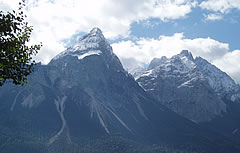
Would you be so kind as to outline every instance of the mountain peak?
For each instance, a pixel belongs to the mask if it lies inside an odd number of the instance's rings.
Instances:
[[[187,50],[182,50],[180,54],[179,55],[187,57],[189,60],[193,61],[194,59],[192,55],[192,53]]]
[[[89,43],[99,43],[103,41],[107,41],[106,40],[100,28],[96,27],[94,27],[89,33],[82,37],[82,40],[81,38],[79,44],[80,42]]]
[[[52,59],[55,60],[65,56],[69,55],[78,57],[78,59],[81,59],[87,56],[94,55],[99,55],[103,53],[111,55],[113,54],[111,47],[107,40],[105,38],[102,32],[99,28],[95,27],[87,34],[80,39],[79,40],[76,44],[74,44],[66,50],[63,52],[62,52]]]
[[[96,27],[94,27],[90,32],[90,34],[102,34],[102,32],[100,28]]]
[[[162,56],[161,58],[154,58],[150,63],[148,67],[148,70],[154,69],[155,68],[161,64],[162,63],[166,62],[168,60],[166,56]]]
[[[117,56],[113,53],[112,48],[102,33],[101,29],[94,27],[88,34],[84,35],[81,39],[66,50],[62,52],[56,56],[51,60],[50,64],[62,63],[64,65],[69,62],[72,62],[72,58],[64,58],[68,56],[77,57],[78,60],[82,60],[88,57],[94,57],[98,56],[99,57],[104,58],[104,62],[106,62],[108,66],[108,68],[110,64],[112,68],[113,67],[118,70],[123,71],[123,68]]]

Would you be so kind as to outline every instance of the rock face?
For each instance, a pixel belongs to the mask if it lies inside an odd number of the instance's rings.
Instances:
[[[193,121],[198,122],[203,122],[210,121],[214,118],[221,115],[226,112],[227,108],[226,104],[223,100],[224,97],[232,101],[239,101],[239,87],[228,75],[217,68],[216,67],[200,57],[194,59],[191,53],[185,50],[184,49],[181,53],[170,58],[163,57],[159,59],[156,58],[152,60],[147,70],[142,74],[135,77],[137,82],[150,94],[156,98],[159,102],[175,112]]]
[[[118,58],[113,52],[111,47],[104,37],[100,29],[94,28],[90,33],[86,35],[74,45],[58,55],[47,65],[38,64],[35,68],[35,72],[29,77],[29,84],[23,87],[18,87],[8,84],[0,88],[0,150],[4,152],[23,152],[48,153],[59,152],[63,153],[76,152],[82,152],[77,150],[88,140],[119,135],[125,138],[133,140],[139,143],[152,143],[177,144],[190,146],[205,147],[205,151],[212,152],[219,152],[221,148],[218,143],[231,150],[231,152],[239,152],[239,149],[233,147],[234,145],[221,136],[211,132],[171,111],[168,107],[176,112],[187,117],[193,114],[193,110],[201,113],[190,118],[195,121],[208,120],[226,111],[226,106],[214,91],[202,72],[198,71],[191,54],[186,51],[170,59],[164,57],[160,59],[155,59],[148,68],[150,69],[138,78],[139,84],[138,84],[130,74],[124,70]],[[151,97],[147,92],[151,92],[160,102]],[[145,91],[138,85],[144,86]],[[185,98],[179,99],[180,95]],[[178,112],[182,109],[182,114]],[[234,133],[238,133],[236,129]]]
[[[195,62],[199,70],[203,75],[206,79],[211,87],[215,92],[216,94],[222,98],[225,98],[233,102],[239,102],[240,100],[240,86],[234,82],[234,80],[224,72],[223,72],[219,69],[211,64],[206,60],[200,57],[195,58]]]
[[[82,139],[89,139],[103,136],[116,135],[120,135],[136,139],[147,142],[179,142],[190,141],[192,137],[196,137],[200,139],[204,132],[200,129],[198,125],[181,117],[168,109],[149,96],[138,84],[130,74],[124,70],[118,58],[112,51],[111,47],[104,37],[100,29],[94,28],[91,32],[83,37],[79,42],[58,55],[47,65],[37,65],[34,72],[29,78],[29,84],[23,87],[16,87],[10,84],[0,89],[0,131],[0,135],[11,135],[17,129],[15,137],[19,138],[19,142],[29,142],[37,142],[49,146],[56,144],[73,144],[77,143]]]
[[[144,103],[143,99],[145,93],[140,89],[133,79],[123,68],[119,60],[113,52],[111,47],[102,34],[101,30],[95,27],[90,33],[85,36],[75,45],[69,48],[64,52],[56,56],[49,64],[49,66],[57,68],[57,72],[50,72],[51,82],[56,82],[56,88],[60,96],[55,100],[55,104],[61,106],[60,104],[65,100],[65,115],[72,116],[78,115],[87,117],[86,120],[95,121],[96,126],[92,126],[96,128],[97,126],[99,133],[95,128],[91,133],[110,134],[119,132],[123,134],[133,134],[137,132],[136,126],[137,122],[142,123],[147,122],[148,118],[143,109]],[[90,132],[81,129],[85,126],[86,130],[91,126],[85,123],[79,118],[68,118],[68,124],[78,124],[75,130],[80,135],[83,133],[88,133]],[[81,114],[83,110],[87,114]]]

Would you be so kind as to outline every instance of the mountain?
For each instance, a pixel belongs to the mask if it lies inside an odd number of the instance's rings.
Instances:
[[[233,102],[239,102],[240,100],[240,86],[234,82],[234,80],[224,72],[223,72],[215,66],[211,64],[206,60],[200,57],[196,57],[195,62],[199,70],[208,82],[211,87],[215,92],[216,94],[222,98],[225,98]]]
[[[234,82],[228,75],[204,59],[200,57],[193,58],[192,54],[186,50],[183,50],[181,53],[170,58],[163,57],[159,59],[156,58],[152,60],[146,71],[139,75],[135,77],[137,81],[146,91],[152,95],[163,104],[175,112],[193,121],[197,122],[201,122],[210,121],[214,118],[221,115],[227,111],[227,106],[223,99],[227,99],[233,102],[239,101],[239,93],[240,89],[239,85]]]
[[[145,91],[151,95],[161,103],[178,114],[191,120],[198,123],[201,123],[211,129],[232,137],[233,136],[237,136],[239,140],[240,120],[237,118],[240,114],[240,98],[239,100],[240,92],[240,86],[234,82],[234,80],[224,72],[223,72],[215,66],[210,63],[206,60],[200,57],[193,58],[192,54],[184,49],[181,53],[170,58],[162,57],[153,59],[147,69],[139,75],[135,77],[136,81],[142,86]]]
[[[95,150],[106,153],[106,147],[103,151],[98,150],[107,146],[114,149],[107,152],[125,152],[119,150],[126,148],[130,148],[136,144],[148,145],[155,144],[167,144],[170,146],[183,146],[189,150],[197,150],[211,152],[226,152],[222,148],[226,148],[232,152],[238,152],[239,148],[232,141],[223,136],[213,132],[180,116],[173,112],[153,98],[146,92],[139,85],[129,73],[124,70],[117,56],[114,54],[110,45],[104,37],[100,29],[94,28],[88,34],[84,36],[75,44],[52,59],[48,65],[44,65],[38,64],[35,68],[35,72],[28,78],[29,84],[23,87],[17,87],[11,84],[7,84],[0,88],[0,150],[3,152],[33,152],[37,153],[44,152],[55,153],[87,152],[86,148]],[[225,104],[215,111],[225,111]]]

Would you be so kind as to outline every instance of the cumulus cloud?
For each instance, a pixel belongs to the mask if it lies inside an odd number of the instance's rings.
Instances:
[[[44,46],[36,58],[38,60],[46,63],[56,54],[64,50],[64,45],[63,40],[69,38],[74,34],[80,32],[87,32],[92,28],[97,26],[97,27],[101,28],[107,38],[115,38],[119,36],[126,37],[130,34],[130,27],[133,22],[150,19],[151,18],[157,18],[166,21],[185,17],[189,12],[190,14],[192,8],[196,6],[196,2],[193,0],[121,0],[89,0],[85,1],[79,0],[26,0],[27,8],[28,22],[34,27],[33,38],[32,42],[43,42],[43,46]],[[3,10],[16,9],[17,4],[18,4],[16,0],[1,0],[3,4],[0,7]]]
[[[210,38],[205,38],[187,39],[185,38],[183,33],[176,33],[172,36],[161,36],[157,39],[149,38],[141,38],[135,42],[130,40],[126,41],[122,41],[117,43],[112,44],[115,53],[121,58],[133,58],[138,62],[142,63],[147,64],[155,57],[159,57],[164,56],[170,57],[174,55],[179,53],[181,50],[185,50],[186,49],[192,52],[193,56],[200,56],[209,60],[209,61],[213,61],[214,59],[219,58],[223,56],[229,51],[229,47],[228,44],[219,42]]]
[[[225,55],[220,58],[213,61],[213,63],[219,67],[231,76],[236,82],[240,83],[240,67],[239,63],[240,59],[240,50],[234,50],[234,51],[226,53]]]
[[[214,12],[216,13],[205,15],[205,21],[214,21],[223,19],[223,15],[231,12],[231,10],[235,9],[240,10],[240,1],[238,0],[208,0],[201,2],[199,6],[203,9]]]
[[[156,57],[161,58],[159,57],[165,56],[170,57],[179,53],[183,50],[188,50],[192,53],[194,57],[200,56],[206,59],[215,65],[223,71],[228,73],[234,80],[240,83],[240,66],[238,63],[240,59],[240,51],[238,50],[230,52],[228,43],[223,43],[210,38],[203,38],[189,39],[185,38],[183,33],[176,33],[171,36],[161,36],[157,39],[147,38],[141,38],[136,41],[127,40],[129,41],[123,41],[116,43],[112,44],[114,52],[118,55],[123,64],[126,69],[130,69],[134,68],[138,66],[145,65],[149,64],[152,59]]]
[[[224,13],[228,13],[231,9],[236,9],[240,10],[240,1],[238,0],[206,0],[208,1],[203,1],[200,5],[200,6],[202,9],[206,9],[212,11]]]

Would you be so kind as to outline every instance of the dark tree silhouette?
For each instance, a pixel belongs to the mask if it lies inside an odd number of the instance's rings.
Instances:
[[[0,11],[0,86],[4,85],[7,80],[12,80],[13,84],[20,85],[28,84],[27,77],[33,70],[33,66],[36,64],[34,60],[32,60],[32,56],[37,54],[43,44],[29,45],[26,44],[30,41],[30,36],[33,29],[25,20],[27,16],[23,14],[23,9],[25,5],[25,0],[22,0],[22,2],[19,2],[19,7],[17,11],[14,10],[11,12],[4,13],[3,11]]]

